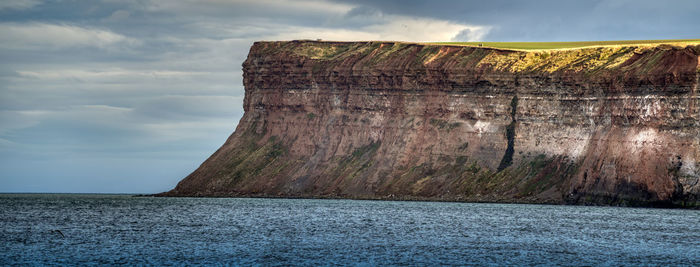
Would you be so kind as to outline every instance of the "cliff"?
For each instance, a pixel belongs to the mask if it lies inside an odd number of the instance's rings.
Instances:
[[[217,151],[174,189],[161,195],[170,196],[229,196],[314,197],[585,204],[698,207],[700,188],[700,106],[698,95],[700,46],[621,46],[528,52],[475,47],[384,42],[333,42],[292,41],[288,42],[256,42],[243,65],[245,90],[244,114],[235,131]]]

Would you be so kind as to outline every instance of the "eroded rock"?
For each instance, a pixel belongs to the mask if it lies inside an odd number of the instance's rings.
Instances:
[[[255,42],[244,65],[245,113],[236,130],[221,148],[165,196],[250,196],[323,197],[406,199],[697,207],[700,188],[700,105],[698,96],[699,46],[604,47],[541,52],[508,51],[489,48],[383,42],[291,42]]]

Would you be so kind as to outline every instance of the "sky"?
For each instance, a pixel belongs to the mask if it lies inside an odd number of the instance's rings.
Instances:
[[[231,1],[219,0],[54,0],[0,0],[0,192],[145,193],[163,192],[171,189],[219,147],[234,130],[243,112],[242,64],[253,42],[259,40],[323,39],[328,40],[476,41],[574,41],[597,40],[683,39],[700,38],[700,1],[619,0],[615,1],[546,0],[536,1],[428,1],[396,0],[392,1],[250,0]]]

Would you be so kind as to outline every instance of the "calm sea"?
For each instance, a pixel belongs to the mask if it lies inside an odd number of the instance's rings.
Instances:
[[[211,198],[154,198],[123,195],[3,194],[0,198],[0,265],[94,264],[121,265],[187,265],[194,264],[217,265],[532,265],[633,265],[700,266],[700,210],[683,210],[539,205],[335,200]]]

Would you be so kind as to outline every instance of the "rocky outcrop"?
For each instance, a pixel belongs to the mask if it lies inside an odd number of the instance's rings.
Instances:
[[[161,195],[174,196],[230,196],[313,197],[589,204],[698,207],[700,189],[700,106],[698,94],[700,46],[679,47],[666,45],[586,48],[567,50],[529,52],[446,45],[430,45],[390,42],[331,42],[291,41],[254,43],[243,66],[245,87],[244,116],[225,144],[174,189]]]

